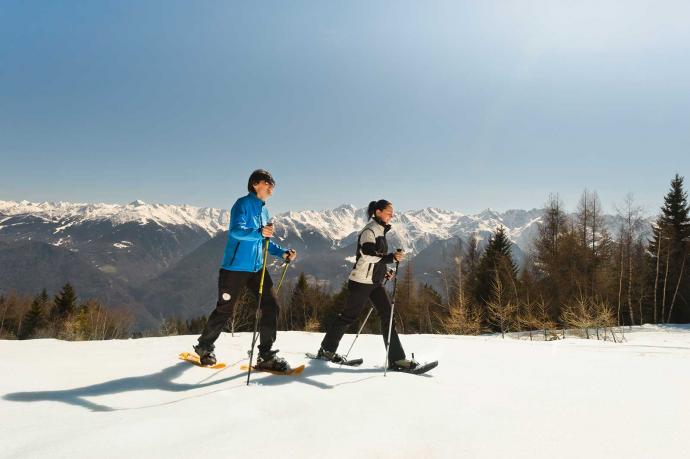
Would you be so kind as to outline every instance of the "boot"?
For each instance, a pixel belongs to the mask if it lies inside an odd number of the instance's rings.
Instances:
[[[317,358],[322,360],[329,361],[335,363],[342,363],[345,361],[344,357],[340,355],[335,352],[327,351],[321,347],[317,354]]]
[[[412,359],[403,359],[395,361],[391,364],[389,368],[394,371],[412,372],[415,368],[419,366],[419,364],[416,360]]]
[[[198,354],[201,365],[206,366],[211,366],[217,363],[216,357],[213,351],[213,349],[209,349],[204,347],[200,345],[194,345],[194,351]]]
[[[278,350],[272,350],[260,353],[258,357],[257,362],[255,366],[257,369],[281,372],[285,372],[290,370],[291,368],[287,361],[281,357],[277,356]]]

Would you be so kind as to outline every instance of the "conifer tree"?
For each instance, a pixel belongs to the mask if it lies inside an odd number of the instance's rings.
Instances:
[[[31,307],[24,317],[22,322],[21,329],[18,336],[19,339],[28,339],[34,336],[34,333],[39,329],[44,326],[46,321],[42,298],[39,294],[32,302]]]
[[[77,297],[73,287],[68,281],[54,299],[54,304],[51,315],[55,319],[61,322],[67,319],[70,315],[74,313],[77,305]]]
[[[688,206],[687,195],[683,188],[684,178],[676,174],[671,183],[671,188],[665,197],[661,212],[653,228],[653,238],[650,243],[649,250],[653,266],[654,304],[654,313],[655,321],[662,322],[690,322],[690,284],[687,280],[688,272],[687,260],[688,248],[688,241],[690,237],[690,207]]]

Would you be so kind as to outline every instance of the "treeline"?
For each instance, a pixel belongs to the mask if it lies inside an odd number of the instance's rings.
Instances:
[[[35,296],[22,295],[15,293],[0,296],[0,339],[54,338],[68,340],[100,340],[131,337],[132,319],[126,312],[113,310],[105,307],[98,301],[91,299],[79,303],[75,290],[70,283],[66,283],[58,294],[51,299],[45,289],[39,294]]]

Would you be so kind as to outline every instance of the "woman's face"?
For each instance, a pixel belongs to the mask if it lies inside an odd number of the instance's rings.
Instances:
[[[385,209],[381,210],[376,210],[375,215],[382,221],[386,224],[388,224],[392,219],[394,215],[394,210],[392,205],[388,205]]]

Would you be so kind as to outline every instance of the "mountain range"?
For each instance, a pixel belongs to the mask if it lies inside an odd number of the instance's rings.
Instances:
[[[139,327],[150,327],[166,315],[186,318],[207,314],[215,304],[217,273],[227,237],[229,210],[178,205],[148,204],[138,200],[125,205],[54,202],[0,201],[0,294],[14,290],[25,293],[35,293],[45,287],[54,295],[66,281],[72,282],[81,298],[95,297],[110,305],[124,306],[132,311]],[[543,211],[539,209],[498,212],[489,209],[474,215],[430,207],[425,209],[398,212],[392,222],[393,230],[388,234],[389,246],[406,250],[417,279],[438,286],[442,283],[439,271],[448,261],[449,255],[458,242],[474,236],[483,242],[501,224],[513,243],[513,257],[518,264],[522,263],[537,232]],[[275,215],[276,242],[298,251],[298,259],[290,266],[288,280],[294,279],[302,272],[325,288],[335,290],[346,280],[353,261],[357,233],[366,223],[366,210],[347,203],[333,209],[293,211]],[[604,216],[605,226],[614,234],[620,223],[618,216]],[[274,276],[278,276],[281,263],[273,258],[269,269]]]

